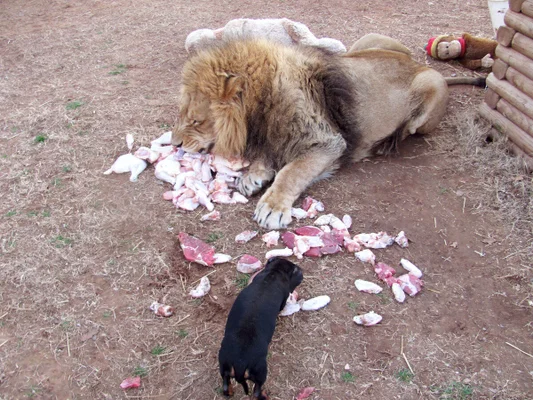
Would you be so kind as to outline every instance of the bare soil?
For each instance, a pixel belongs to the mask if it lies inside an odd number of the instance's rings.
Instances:
[[[494,35],[485,0],[409,1],[273,1],[264,4],[250,1],[148,1],[12,0],[0,6],[0,399],[115,399],[120,398],[221,399],[217,354],[229,308],[240,288],[234,262],[218,266],[215,270],[185,262],[175,236],[182,230],[214,244],[218,251],[237,256],[246,252],[261,257],[266,250],[259,240],[236,246],[234,236],[243,230],[257,228],[251,218],[256,199],[246,205],[218,207],[224,217],[218,222],[199,223],[203,211],[182,213],[161,199],[165,188],[148,168],[134,185],[126,175],[105,176],[101,174],[125,149],[125,133],[133,133],[138,143],[147,144],[175,123],[180,71],[186,56],[183,44],[187,33],[201,27],[219,28],[232,18],[287,17],[307,24],[316,36],[340,39],[348,46],[366,33],[375,32],[398,38],[412,50],[416,59],[448,75],[474,75],[454,63],[442,63],[426,58],[422,48],[429,37],[439,34],[468,32],[486,37]],[[327,293],[333,300],[325,309],[280,319],[270,351],[267,387],[272,399],[292,399],[304,385],[317,387],[310,399],[533,399],[533,358],[508,344],[533,354],[531,320],[531,234],[521,217],[509,218],[501,212],[506,197],[520,196],[520,184],[532,178],[519,171],[506,192],[492,178],[499,165],[481,167],[463,160],[456,119],[474,111],[484,95],[480,88],[451,88],[450,112],[433,136],[408,138],[399,154],[345,167],[333,179],[315,184],[305,193],[323,201],[328,212],[354,217],[353,232],[405,231],[412,242],[408,249],[394,247],[376,252],[378,259],[395,265],[405,256],[424,269],[426,286],[420,295],[397,305],[386,290],[381,297],[357,292],[352,282],[358,278],[374,280],[373,270],[346,253],[300,261],[306,277],[298,292],[305,298]],[[369,329],[354,325],[353,315],[372,310],[384,315],[383,323]],[[213,286],[209,297],[194,301],[186,294],[208,272]],[[156,299],[176,307],[176,316],[158,319],[147,307]],[[124,377],[142,374],[142,387],[125,392],[119,386]],[[240,387],[234,398],[245,398]]]

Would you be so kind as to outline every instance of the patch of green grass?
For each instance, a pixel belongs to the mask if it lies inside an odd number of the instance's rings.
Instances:
[[[163,354],[165,352],[166,348],[159,345],[156,345],[150,352],[152,355],[157,356]]]
[[[196,298],[198,299],[194,299],[192,303],[194,306],[198,306],[202,304],[203,300],[202,298]]]
[[[16,126],[14,126],[10,128],[10,130],[13,134],[14,133],[18,132],[19,128]]]
[[[165,123],[161,123],[159,126],[159,128],[167,130],[171,128],[171,126],[169,124]]]
[[[27,211],[27,216],[30,217],[34,217],[39,215],[38,211],[29,211],[28,213]]]
[[[16,215],[17,213],[17,211],[15,210],[11,210],[9,211],[4,215],[7,217],[11,217]]]
[[[65,331],[71,330],[70,329],[74,326],[73,321],[67,320],[65,320],[60,323],[60,328]]]
[[[180,329],[180,330],[176,332],[177,336],[182,339],[186,338],[188,336],[188,332],[184,329]]]
[[[439,187],[439,194],[443,195],[444,194],[448,192],[448,189],[446,187],[440,186]]]
[[[249,275],[238,272],[235,280],[235,284],[238,288],[242,290],[244,288],[248,285],[249,277]]]
[[[41,215],[46,218],[51,216],[51,211],[47,210],[43,210]]]
[[[410,383],[414,377],[414,374],[408,369],[401,369],[395,375],[397,379],[403,382]]]
[[[121,84],[125,85],[129,84],[129,81],[125,80],[120,82],[122,83]]]
[[[56,177],[56,178],[53,179],[51,183],[53,185],[51,186],[60,187],[62,185],[62,181],[61,179]]]
[[[343,382],[347,383],[351,383],[355,382],[356,377],[350,372],[348,371],[346,371],[342,373],[341,378]]]
[[[73,240],[69,238],[65,237],[61,236],[63,235],[59,235],[54,238],[53,238],[51,242],[55,245],[56,248],[62,248],[68,246],[72,246],[73,242]]]
[[[74,101],[73,101],[66,104],[66,109],[69,110],[75,110],[84,105],[85,104],[81,101],[76,101],[78,100]]]
[[[207,243],[212,243],[218,240],[219,239],[223,238],[224,235],[222,233],[218,232],[210,232],[206,240]]]
[[[39,393],[42,389],[37,385],[30,385],[30,386],[28,390],[25,395],[29,398],[32,398],[39,394]]]
[[[377,296],[380,297],[381,301],[382,304],[386,305],[391,303],[392,302],[392,298],[386,294],[384,293],[378,293]]]
[[[145,377],[148,375],[148,371],[147,368],[140,366],[138,366],[134,369],[133,374],[134,376]]]
[[[430,389],[433,393],[439,395],[439,400],[467,400],[473,398],[473,394],[474,388],[470,385],[462,383],[463,382],[452,381],[449,385],[441,387],[437,386],[431,386]]]
[[[89,132],[85,130],[81,130],[83,131],[80,131],[76,134],[79,136],[85,136],[89,134]]]
[[[64,173],[68,173],[72,171],[72,167],[69,165],[65,165],[62,168],[62,170]]]
[[[127,66],[123,64],[117,64],[119,65],[115,65],[115,69],[109,72],[110,75],[118,75],[123,73],[127,71]]]
[[[348,307],[349,308],[351,309],[349,310],[355,311],[357,310],[359,306],[359,302],[351,301],[347,303]]]
[[[6,154],[2,154],[1,157],[3,159],[7,159],[8,157],[8,155]]]
[[[107,310],[103,312],[103,318],[109,318],[113,315],[112,311]]]
[[[36,144],[43,143],[47,140],[47,136],[41,134],[36,136],[35,135],[34,142]]]

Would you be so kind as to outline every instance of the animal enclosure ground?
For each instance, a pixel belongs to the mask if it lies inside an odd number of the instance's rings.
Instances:
[[[236,256],[246,252],[262,258],[266,250],[257,239],[241,246],[234,243],[235,234],[257,227],[250,218],[257,198],[246,205],[217,207],[223,214],[221,221],[200,223],[201,212],[179,212],[161,198],[166,186],[156,181],[151,167],[134,184],[126,175],[101,175],[124,150],[126,133],[133,133],[137,143],[147,144],[176,122],[180,70],[186,57],[183,43],[188,32],[201,27],[221,27],[232,18],[286,17],[305,23],[317,37],[329,36],[349,45],[369,31],[398,38],[413,51],[414,58],[446,74],[472,75],[457,64],[426,59],[422,47],[435,34],[468,32],[486,37],[493,33],[485,0],[409,1],[270,1],[145,1],[15,0],[1,2],[0,19],[0,399],[115,399],[120,398],[221,399],[217,355],[228,310],[245,280],[235,269],[235,263],[218,265],[215,270],[185,262],[175,236],[182,230],[212,243],[218,251]],[[455,122],[466,113],[472,114],[484,96],[481,88],[451,88],[450,111],[437,131],[429,136],[408,138],[398,155],[377,158],[342,169],[333,179],[313,185],[305,193],[323,201],[328,212],[353,216],[352,232],[405,231],[412,242],[408,250],[394,247],[376,252],[378,260],[395,264],[405,256],[424,269],[426,286],[420,295],[397,305],[387,290],[380,296],[358,293],[353,283],[356,278],[375,280],[373,271],[346,253],[300,261],[305,278],[298,292],[306,298],[327,293],[333,300],[322,310],[279,319],[268,360],[270,369],[266,386],[272,399],[292,399],[304,385],[317,387],[310,399],[525,399],[533,397],[533,359],[516,348],[532,353],[531,230],[523,216],[532,215],[531,201],[515,214],[501,214],[512,198],[530,199],[530,176],[518,170],[511,181],[499,180],[496,166],[464,162],[465,143]],[[187,293],[209,271],[212,285],[211,296],[195,301]],[[351,322],[354,315],[373,310],[385,317],[376,327],[363,328]],[[175,317],[159,319],[147,308],[155,299],[176,307]],[[124,377],[141,375],[142,387],[124,393],[119,387]],[[468,146],[481,154],[483,143],[473,142]],[[402,346],[414,375],[400,352]],[[240,387],[234,398],[245,398]]]

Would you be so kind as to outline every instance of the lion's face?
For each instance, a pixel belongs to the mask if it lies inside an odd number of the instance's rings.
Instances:
[[[210,101],[206,96],[197,91],[191,93],[185,90],[182,92],[178,124],[174,129],[172,135],[172,145],[181,146],[186,152],[208,152],[215,145],[215,139],[214,124],[212,118],[212,114],[210,111]]]

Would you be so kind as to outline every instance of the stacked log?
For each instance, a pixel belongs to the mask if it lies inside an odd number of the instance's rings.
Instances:
[[[504,17],[505,25],[499,28],[496,37],[498,44],[496,51],[497,58],[487,79],[487,90],[484,103],[480,107],[480,114],[486,119],[501,133],[507,135],[520,151],[528,156],[533,158],[533,0],[509,0],[509,8]]]

